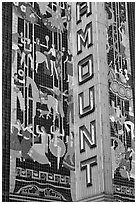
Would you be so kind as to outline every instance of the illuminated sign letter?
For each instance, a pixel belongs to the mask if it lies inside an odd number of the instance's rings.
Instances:
[[[77,54],[80,54],[82,51],[82,45],[85,47],[87,44],[87,48],[88,48],[93,45],[92,38],[92,22],[90,22],[90,23],[86,25],[86,27],[84,33],[82,29],[81,28],[78,32],[77,30]]]
[[[81,170],[85,170],[86,168],[86,181],[87,187],[88,187],[92,185],[92,167],[96,165],[97,165],[97,156],[95,156],[93,157],[83,161],[79,164],[81,164]]]
[[[78,64],[78,77],[79,85],[84,83],[93,77],[93,55],[90,55],[80,61]]]
[[[80,153],[85,152],[85,142],[87,143],[90,148],[96,147],[96,132],[95,127],[96,129],[95,125],[95,121],[92,121],[90,124],[90,133],[85,126],[84,124],[83,126],[79,127],[79,131],[80,147]]]
[[[82,3],[78,2],[77,1],[76,8],[76,20],[78,25],[81,21],[81,16],[85,15],[86,14],[87,18],[92,12],[92,7],[90,6],[92,6],[91,2],[80,2]]]
[[[94,87],[90,87],[92,88],[89,88],[88,93],[84,94],[83,92],[79,94],[79,116],[80,118],[83,117],[88,114],[94,111],[95,104],[94,99]],[[87,106],[83,105],[88,101],[89,101]]]

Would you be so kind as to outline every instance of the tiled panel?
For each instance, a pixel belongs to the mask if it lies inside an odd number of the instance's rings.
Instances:
[[[112,169],[112,176],[114,187],[114,197],[118,200],[125,201],[130,200],[134,200],[134,193],[129,192],[132,187],[134,192],[135,166],[135,137],[134,120],[133,97],[133,92],[134,82],[131,68],[130,55],[128,23],[127,7],[127,3],[109,2],[111,3],[105,3],[106,13],[108,18],[107,31],[107,43],[106,48],[108,61],[109,73],[110,108],[110,119],[111,133],[111,137]]]
[[[74,171],[74,136],[72,127],[74,122],[73,109],[72,87],[73,67],[73,57],[68,48],[68,44],[70,21],[70,7],[67,3],[39,2],[32,3],[24,2],[15,2],[11,4],[13,8],[12,53],[12,68],[11,103],[11,123],[10,146],[10,189],[11,197],[15,195],[26,199],[26,195],[29,199],[34,197],[38,199],[63,201],[72,201],[71,192],[71,184],[70,171]]]

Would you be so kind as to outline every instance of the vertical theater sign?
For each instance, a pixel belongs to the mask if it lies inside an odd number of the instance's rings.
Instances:
[[[46,200],[55,201],[72,201],[71,190],[71,183],[70,172],[75,170],[74,147],[74,116],[73,91],[72,87],[73,81],[73,57],[68,47],[68,39],[70,35],[71,11],[71,7],[68,3],[32,2],[13,2],[12,29],[12,81],[11,104],[11,123],[10,146],[10,194],[11,198],[16,198],[25,200],[25,198],[38,200],[39,201]]]
[[[112,195],[111,166],[110,157],[110,141],[109,130],[107,126],[109,114],[107,111],[108,105],[108,88],[108,83],[106,78],[107,74],[107,69],[105,66],[106,55],[101,49],[105,48],[105,40],[103,41],[104,45],[101,45],[101,34],[106,30],[100,30],[104,27],[98,23],[100,17],[104,19],[103,4],[87,2],[77,2],[72,9],[73,23],[72,21],[73,43],[77,41],[77,46],[73,47],[74,67],[74,79],[75,83],[74,96],[74,101],[75,107],[74,112],[75,118],[74,122],[75,130],[74,128],[75,142],[75,162],[76,192],[76,200],[81,201],[102,200],[110,194]],[[108,178],[111,181],[108,185]],[[104,40],[105,36],[103,36]]]
[[[76,197],[78,201],[83,200],[87,201],[96,200],[100,201],[104,199],[111,200],[113,194],[116,201],[134,201],[135,192],[134,191],[135,165],[135,144],[134,121],[133,98],[132,92],[133,82],[131,74],[130,56],[128,27],[127,4],[125,3],[103,3],[79,2],[75,4],[76,6],[75,22],[73,25],[73,30],[75,34],[74,39],[77,43],[77,49],[73,52],[75,68],[74,72],[75,80],[75,94],[74,98],[75,106],[75,133],[76,155],[76,178],[77,182],[76,189]]]
[[[86,91],[82,91],[81,93],[78,93],[78,100],[79,114],[79,118],[87,117],[85,116],[89,114],[90,114],[94,111],[95,107],[94,86],[89,86]],[[91,149],[95,147],[96,147],[96,131],[95,120],[91,121],[89,121],[90,124],[87,123],[90,128],[88,130],[87,125],[83,125],[79,127],[79,142],[80,152],[81,154],[86,151],[86,147],[85,144],[87,144]],[[88,56],[85,55],[78,63],[77,67],[78,69],[78,82],[79,86],[86,86],[86,82],[87,82],[92,79],[94,74],[93,67],[93,54],[89,54]],[[92,30],[92,21],[86,25],[85,30],[81,29],[80,28],[77,32],[77,55],[80,55],[80,53],[84,52],[84,49],[89,49],[92,45],[93,47]],[[92,185],[92,167],[96,165],[97,165],[97,157],[95,154],[95,156],[85,159],[87,160],[82,160],[80,163],[80,167],[81,171],[85,170],[86,172],[86,185],[88,186]],[[88,3],[77,3],[76,5],[77,9],[76,11],[77,15],[77,19],[76,23],[78,24],[82,21],[81,17],[86,14],[87,17],[91,15],[92,14],[91,3],[92,2]],[[86,106],[85,103],[85,98],[88,100]]]

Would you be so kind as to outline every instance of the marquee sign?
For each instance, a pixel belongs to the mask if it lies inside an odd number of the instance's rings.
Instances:
[[[78,93],[78,102],[79,118],[77,122],[78,122],[79,125],[79,120],[83,119],[87,117],[87,115],[92,114],[95,110],[95,95],[94,86],[87,86],[87,83],[94,77],[93,60],[94,57],[92,53],[91,54],[85,55],[84,58],[80,58],[80,59],[77,64],[78,76],[78,86],[81,87],[88,87],[83,91]],[[97,144],[96,143],[96,120],[92,120],[94,121],[87,121],[86,124],[82,124],[79,128],[78,137],[79,135],[79,151],[81,155],[87,151],[87,146],[91,149],[95,148]],[[76,31],[77,46],[77,55],[78,57],[87,50],[92,47],[93,43],[92,32],[92,21],[89,22],[91,23],[87,23],[84,27]],[[87,158],[84,160],[80,161],[80,168],[81,172],[84,171],[86,172],[85,182],[86,183],[82,184],[88,187],[93,185],[92,178],[92,169],[96,164],[97,166],[97,157],[98,156],[94,155],[91,157]],[[78,24],[82,23],[83,16],[84,17],[90,18],[92,14],[92,9],[91,2],[84,2],[80,3],[76,3],[76,24]],[[90,128],[88,130],[87,125],[90,124]]]

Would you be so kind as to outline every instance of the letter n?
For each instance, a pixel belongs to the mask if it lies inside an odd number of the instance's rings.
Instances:
[[[80,153],[86,152],[85,151],[85,143],[87,143],[87,145],[91,148],[96,147],[96,130],[95,121],[91,121],[93,122],[90,122],[90,133],[88,130],[85,126],[86,125],[84,125],[80,127],[79,128],[79,132],[80,148]]]

